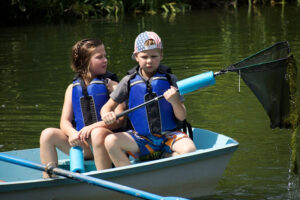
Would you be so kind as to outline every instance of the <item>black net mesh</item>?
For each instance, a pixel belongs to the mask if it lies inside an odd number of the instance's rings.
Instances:
[[[290,52],[290,47],[288,43],[289,42],[283,41],[285,42],[281,42],[274,44],[274,45],[263,50],[253,55],[246,58],[239,62],[232,65],[228,70],[232,70],[234,71],[237,69],[247,67],[245,68],[249,68],[252,65],[256,65],[261,63],[265,63],[272,62],[282,59],[287,58]]]
[[[271,128],[294,128],[299,123],[299,117],[296,102],[297,69],[296,63],[293,57],[290,53],[290,48],[288,42],[280,42],[253,55],[239,62],[234,64],[227,69],[227,71],[235,71],[239,73],[244,81],[258,99],[263,106],[270,119],[270,124]]]

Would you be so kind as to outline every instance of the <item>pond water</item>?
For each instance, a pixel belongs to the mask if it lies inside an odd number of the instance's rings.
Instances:
[[[65,89],[72,80],[73,74],[70,68],[70,54],[72,45],[80,39],[94,37],[104,41],[109,61],[109,70],[117,73],[120,78],[136,63],[131,58],[134,40],[138,33],[147,30],[152,30],[158,33],[162,38],[164,47],[164,57],[163,64],[170,66],[179,80],[211,70],[218,71],[279,41],[287,40],[296,59],[300,61],[300,7],[295,5],[279,5],[275,7],[258,7],[254,8],[242,7],[236,10],[232,9],[215,9],[175,15],[135,15],[103,20],[80,21],[75,23],[41,24],[4,28],[0,28],[0,135],[0,151],[39,147],[39,134],[45,127],[58,127]],[[236,73],[228,73],[216,78],[216,85],[185,95],[185,102],[188,112],[188,120],[193,126],[207,129],[227,135],[237,140],[241,144],[238,150],[233,156],[223,176],[218,185],[215,195],[199,199],[227,200],[232,199],[300,199],[299,178],[290,172],[291,158],[291,130],[271,129],[269,119],[257,99],[245,84],[241,82],[240,93],[238,87],[239,81]],[[297,144],[300,152],[300,138],[298,130]],[[298,166],[300,159],[298,154]]]

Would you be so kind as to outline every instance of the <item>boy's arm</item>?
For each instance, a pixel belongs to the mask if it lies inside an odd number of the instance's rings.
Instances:
[[[104,121],[99,121],[89,126],[91,126],[94,128],[99,127],[104,127],[109,129],[112,130],[122,127],[125,119],[125,117],[120,117],[119,119],[115,121],[115,123],[107,125]],[[125,109],[125,103],[119,104],[117,102],[117,105],[115,109],[114,108],[114,113],[117,114],[118,114],[124,111]],[[101,112],[100,110],[100,115],[102,116]],[[102,106],[102,108],[101,111],[103,108]]]
[[[114,130],[119,128],[125,126],[125,117],[121,117],[113,123],[111,124],[107,124],[103,121],[99,121],[92,124],[88,126],[83,127],[79,132],[78,139],[79,137],[81,141],[85,141],[89,138],[91,133],[93,129],[98,127],[102,127],[106,128],[110,130]],[[119,104],[114,111],[115,111],[116,114],[124,111],[124,104]]]
[[[125,76],[120,82],[114,90],[110,95],[110,98],[102,108],[100,113],[103,121],[108,125],[114,123],[116,120],[116,114],[122,112],[126,107],[126,103],[125,103],[128,96],[128,82],[130,78],[130,76]],[[121,120],[123,119],[121,118],[120,118]]]
[[[114,111],[119,104],[111,98],[107,101],[107,102],[102,108],[100,113],[103,121],[108,125],[114,123],[116,120],[116,113],[115,115]]]
[[[107,81],[106,86],[107,86],[109,93],[110,93],[115,90],[118,84],[119,83],[108,78],[106,79]]]
[[[176,118],[180,121],[184,121],[186,118],[186,109],[184,103],[179,101],[179,103],[177,104],[172,104],[172,105],[174,112]]]
[[[175,117],[180,121],[182,121],[186,119],[186,109],[183,102],[180,101],[180,99],[179,94],[174,86],[170,86],[172,87],[163,94],[165,99],[170,103],[171,103],[174,113]]]

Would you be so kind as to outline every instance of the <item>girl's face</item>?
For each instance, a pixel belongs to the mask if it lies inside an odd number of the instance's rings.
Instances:
[[[101,75],[106,73],[107,67],[107,62],[106,53],[104,45],[99,45],[94,51],[91,56],[89,69],[91,74],[93,78],[97,76],[97,75]]]
[[[137,53],[136,57],[135,57],[137,62],[138,62],[140,67],[142,71],[142,75],[148,78],[151,78],[156,72],[160,64],[160,62],[163,58],[162,53],[160,49],[150,49],[152,50],[147,50]]]

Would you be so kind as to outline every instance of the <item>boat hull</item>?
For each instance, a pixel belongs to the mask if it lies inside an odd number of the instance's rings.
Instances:
[[[196,152],[191,153],[174,157],[139,163],[128,166],[100,171],[92,171],[85,174],[117,183],[163,196],[179,196],[188,198],[192,198],[209,195],[213,194],[218,182],[222,175],[233,153],[237,149],[238,144],[235,140],[220,134],[201,129],[194,129],[194,141],[199,139],[199,142],[195,142],[198,149]],[[134,199],[134,197],[128,195],[69,179],[61,177],[56,179],[39,179],[19,181],[13,181],[0,183],[0,199],[73,199]],[[25,169],[31,173],[36,173],[40,177],[42,172],[34,172],[30,169]],[[25,167],[17,167],[12,164],[4,164],[22,170]],[[39,149],[35,149],[33,152],[37,153]],[[2,171],[1,166],[0,179],[1,179]],[[6,173],[11,173],[8,169]],[[5,163],[0,162],[1,165]]]

